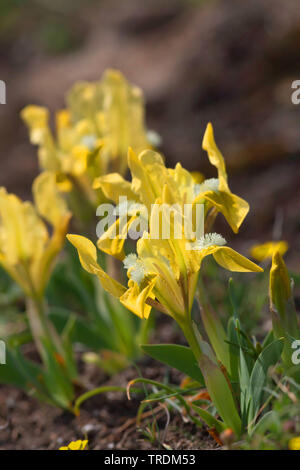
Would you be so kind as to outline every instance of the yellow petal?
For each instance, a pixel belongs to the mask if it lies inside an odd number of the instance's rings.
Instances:
[[[175,167],[175,169],[170,171],[174,174],[174,178],[177,184],[181,187],[190,187],[194,185],[195,181],[192,173],[183,168],[181,164],[178,162]]]
[[[70,149],[68,154],[63,156],[65,157],[62,160],[62,171],[66,173],[70,173],[76,175],[76,176],[81,175],[86,171],[88,163],[88,159],[90,152],[84,145],[76,145]]]
[[[67,238],[73,245],[77,249],[81,264],[85,270],[97,276],[102,285],[105,290],[117,298],[121,297],[126,290],[126,288],[119,283],[104,272],[97,262],[97,251],[95,245],[88,239],[82,236],[78,235],[74,235],[68,234]]]
[[[71,122],[71,118],[70,113],[67,109],[64,109],[57,112],[56,117],[56,126],[58,130],[65,128],[70,126]]]
[[[69,213],[66,202],[60,194],[58,188],[56,181],[56,177],[55,173],[51,172],[45,171],[36,178],[33,183],[33,193],[36,206],[39,213],[50,223],[54,226],[58,225],[63,217]]]
[[[98,248],[102,251],[120,260],[123,260],[125,256],[124,250],[124,246],[130,226],[136,218],[135,216],[131,217],[127,222],[127,215],[126,215],[119,218],[116,222],[112,224],[109,228],[100,238],[97,243]]]
[[[24,108],[21,112],[21,117],[27,125],[29,129],[31,143],[39,146],[38,157],[39,155],[39,162],[42,169],[53,171],[60,171],[60,162],[57,153],[57,151],[48,122],[49,116],[49,111],[45,108],[31,105]]]
[[[76,440],[78,441],[73,441],[69,443],[68,448],[69,446],[69,450],[81,450],[82,441],[80,440]]]
[[[162,157],[156,152],[149,150],[143,152],[138,156],[134,153],[132,149],[129,149],[128,156],[128,163],[132,176],[132,189],[135,193],[140,195],[141,202],[143,202],[146,206],[149,212],[151,208],[151,204],[154,204],[157,198],[161,197],[163,187],[166,181],[168,174],[166,167],[164,165]]]
[[[67,193],[71,191],[73,188],[73,184],[71,180],[65,175],[62,173],[56,173],[56,184],[58,188],[59,191],[63,193]]]
[[[204,136],[202,145],[203,149],[207,151],[210,163],[216,167],[218,171],[219,185],[219,189],[222,191],[228,191],[227,176],[224,158],[223,157],[215,142],[213,128],[211,123],[208,123]]]
[[[152,240],[144,235],[142,238],[137,241],[137,252],[140,259],[142,259],[148,273],[158,274],[156,282],[155,290],[160,292],[168,300],[168,304],[176,304],[175,311],[181,311],[183,306],[182,301],[181,292],[176,281],[179,277],[180,273],[179,267],[174,260],[176,255],[174,249],[168,244],[168,240]]]
[[[201,172],[197,171],[194,171],[190,172],[192,176],[194,183],[199,184],[201,184],[205,179],[204,175]]]
[[[48,128],[49,112],[46,108],[38,106],[31,105],[24,108],[21,112],[21,117],[30,129],[30,139],[33,144],[41,144],[43,141],[44,131]]]
[[[30,272],[34,266],[38,265],[40,260],[43,255],[48,242],[48,233],[45,225],[38,215],[33,205],[29,202],[23,202],[12,194],[7,194],[3,187],[0,191],[0,262],[15,281],[20,285],[27,295],[32,295],[32,285],[36,288],[35,281],[33,277],[29,280],[24,274],[24,266],[20,268],[25,262]]]
[[[272,258],[273,254],[277,252],[278,252],[283,256],[286,252],[288,249],[288,243],[285,241],[280,241],[276,242],[274,241],[270,241],[272,242],[267,242],[263,244],[254,245],[251,249],[250,253],[253,258],[259,261],[262,261],[268,258]]]
[[[168,169],[169,174],[171,175],[173,180],[174,180],[175,186],[180,195],[182,204],[188,203],[192,203],[194,199],[194,193],[195,181],[193,174],[188,171],[182,167],[180,163],[177,163],[174,170]],[[199,173],[197,176],[196,178],[199,178]]]
[[[96,189],[101,188],[103,192],[107,199],[112,200],[115,204],[119,204],[119,198],[126,196],[128,200],[139,201],[139,197],[131,188],[131,184],[123,178],[120,174],[116,173],[113,173],[99,177],[94,180],[93,188]]]
[[[84,450],[88,444],[88,440],[83,440],[81,444],[81,450]]]
[[[154,299],[155,297],[152,291],[153,291],[156,281],[156,275],[152,276],[148,276],[147,280],[142,283],[141,289],[133,280],[129,280],[129,287],[127,291],[120,297],[120,302],[127,308],[142,319],[146,319],[149,317],[151,310],[151,306],[146,303],[147,298],[151,298]]]
[[[231,193],[227,181],[227,176],[224,158],[223,157],[215,142],[212,124],[208,123],[203,140],[203,149],[207,151],[210,163],[216,167],[218,171],[219,185],[219,192],[214,192],[210,191],[199,196],[203,197],[216,207],[225,217],[234,232],[236,233],[247,214],[249,210],[249,206],[247,202],[241,198]]]
[[[249,205],[246,201],[230,192],[221,191],[217,192],[209,191],[201,195],[200,196],[208,201],[218,209],[222,213],[232,229],[237,234],[238,230],[246,216],[249,211]]]
[[[31,286],[30,282],[22,276],[20,272],[18,271],[17,266],[13,266],[8,262],[6,258],[1,252],[1,242],[0,245],[0,264],[2,267],[9,275],[21,288],[25,293],[27,295],[31,295]]]
[[[27,202],[23,203],[18,197],[13,194],[8,194],[4,188],[0,188],[1,244],[1,249],[8,263],[13,265],[21,260],[23,261],[29,259],[41,243],[44,243],[47,237],[47,232],[43,223],[38,217],[34,208],[31,203]]]
[[[42,294],[46,287],[55,264],[56,258],[65,243],[65,238],[71,217],[71,213],[66,213],[54,227],[54,230],[50,240],[44,247],[44,248],[40,253],[40,255],[36,254],[33,260],[30,268],[31,276],[37,292]]]
[[[104,133],[107,137],[107,145],[113,158],[120,157],[120,173],[124,172],[124,167],[126,167],[126,159],[129,145],[138,153],[145,149],[152,148],[147,138],[144,122],[144,105],[142,92],[138,87],[130,85],[123,75],[119,71],[113,70],[107,70],[100,84],[103,94],[103,103],[104,125],[105,123]]]
[[[238,272],[263,272],[263,269],[240,254],[229,247],[219,246],[214,250],[213,255],[218,264],[222,266],[222,267],[231,271]]]

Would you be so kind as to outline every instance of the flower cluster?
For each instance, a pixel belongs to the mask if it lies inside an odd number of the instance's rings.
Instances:
[[[199,227],[192,227],[189,235],[184,231],[175,214],[170,214],[171,208],[175,205],[180,208],[188,204],[192,207],[190,220],[195,220],[196,205],[203,204],[205,220],[213,213],[221,212],[234,231],[238,230],[249,209],[248,204],[242,199],[231,192],[228,185],[224,160],[215,142],[211,123],[204,134],[203,147],[207,151],[210,162],[218,169],[218,179],[206,180],[199,184],[192,175],[178,163],[174,169],[167,168],[161,155],[151,150],[146,150],[137,155],[131,148],[128,154],[128,164],[133,179],[129,183],[119,174],[113,173],[97,178],[94,183],[94,188],[101,188],[106,197],[118,204],[119,198],[123,196],[137,205],[139,210],[121,214],[100,238],[97,245],[100,250],[123,261],[129,278],[127,288],[104,272],[97,262],[96,248],[90,240],[79,235],[68,235],[68,239],[77,248],[83,267],[88,271],[97,275],[104,288],[113,295],[119,298],[122,304],[141,318],[148,318],[152,305],[179,321],[190,315],[199,272],[202,261],[206,256],[212,255],[221,266],[232,271],[261,271],[260,267],[225,245],[226,242],[222,236],[214,233],[199,234]],[[124,249],[125,239],[124,234],[140,223],[138,215],[144,206],[149,215],[149,230],[144,232],[137,242],[136,253],[131,253],[126,258]],[[162,219],[169,220],[169,237],[162,236],[157,222]],[[180,233],[180,237],[174,235]]]

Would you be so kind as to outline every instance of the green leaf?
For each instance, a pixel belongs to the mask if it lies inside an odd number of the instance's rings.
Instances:
[[[224,374],[219,366],[214,363],[204,354],[199,358],[199,365],[204,376],[206,386],[212,402],[223,420],[226,426],[232,429],[238,437],[241,433],[241,425],[242,425],[233,394],[232,390]]]
[[[192,351],[189,347],[179,345],[169,344],[159,344],[157,345],[142,345],[141,348],[144,352],[153,358],[161,362],[182,372],[198,382],[204,386],[204,381],[203,376],[198,366],[197,361]]]
[[[22,366],[27,365],[27,361],[24,359],[21,365],[18,361],[13,353],[8,349],[6,351],[6,364],[0,364],[0,382],[3,383],[10,384],[23,389],[23,390],[27,390],[27,378],[25,372],[26,368],[22,370]],[[36,371],[36,375],[38,375],[39,370],[37,367]]]
[[[202,321],[205,331],[208,337],[214,351],[217,357],[226,368],[230,375],[232,375],[231,372],[230,349],[226,341],[228,339],[220,318],[211,306],[209,302],[206,297],[206,293],[204,287],[200,282],[198,286],[198,289],[196,297],[198,302],[199,307]]]
[[[6,364],[0,366],[0,383],[8,384],[20,388],[28,393],[32,394],[42,401],[44,401],[53,405],[55,404],[50,398],[45,387],[41,381],[43,375],[43,371],[41,367],[28,360],[23,357],[18,348],[11,350],[8,347],[6,351]]]
[[[273,410],[267,412],[258,422],[254,427],[251,433],[253,435],[259,434],[264,435],[267,431],[271,432],[280,433],[282,429],[282,427],[280,419],[277,412]]]
[[[263,402],[264,388],[266,384],[267,380],[267,375],[269,367],[276,364],[279,360],[283,349],[284,339],[280,337],[280,339],[274,341],[270,344],[262,351],[254,365],[250,378],[250,393],[251,403],[250,407],[248,423],[252,425],[259,410]]]
[[[238,318],[238,302],[235,287],[234,282],[232,278],[230,278],[228,284],[228,293],[231,306],[233,314],[233,318],[236,319]]]
[[[250,377],[248,368],[242,348],[240,348],[239,374],[240,394],[240,404],[242,421],[243,425],[246,425],[248,421],[249,403],[250,381]]]
[[[228,322],[227,329],[227,334],[229,342],[229,349],[230,367],[231,377],[232,381],[237,381],[239,372],[239,341],[238,334],[236,328],[236,322],[235,318],[231,317]]]
[[[210,427],[211,427],[215,428],[218,433],[220,433],[226,429],[226,428],[225,424],[217,419],[210,413],[204,409],[194,404],[191,404],[192,409],[199,414],[199,415],[206,424]]]
[[[56,402],[58,406],[67,409],[71,409],[71,405],[74,398],[74,389],[69,376],[68,377],[68,372],[64,364],[60,364],[56,355],[56,352],[50,342],[46,338],[41,338],[44,350],[43,362],[45,363],[45,368],[43,372],[43,379],[52,400]]]
[[[263,349],[265,348],[275,340],[274,334],[273,330],[270,330],[266,336],[262,344]]]

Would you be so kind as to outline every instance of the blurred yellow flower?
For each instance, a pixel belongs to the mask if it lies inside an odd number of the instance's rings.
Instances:
[[[35,205],[30,202],[23,202],[15,194],[8,194],[5,188],[0,188],[0,264],[23,289],[29,297],[41,297],[47,284],[55,259],[63,244],[71,215],[57,190],[54,179],[54,174],[49,174],[42,174],[33,182],[33,189]],[[50,237],[47,227],[42,218],[53,226],[53,233]]]
[[[132,146],[136,151],[151,147],[147,137],[144,121],[144,104],[142,92],[139,88],[130,84],[121,73],[115,70],[107,70],[100,81],[94,82],[78,82],[67,95],[67,108],[58,112],[56,116],[56,133],[54,137],[49,124],[49,111],[43,107],[31,105],[26,107],[22,110],[21,115],[29,129],[31,142],[39,147],[39,162],[42,170],[56,172],[58,182],[63,182],[61,189],[70,190],[74,179],[87,189],[87,184],[92,182],[94,177],[112,171],[117,171],[122,174],[126,172],[128,147]]]
[[[300,450],[300,436],[290,439],[289,443],[288,444],[289,450]]]
[[[289,247],[287,242],[285,241],[272,241],[262,244],[258,244],[253,246],[251,249],[250,253],[251,257],[255,259],[260,262],[272,257],[274,253],[279,252],[282,256],[285,254]]]
[[[58,449],[61,450],[85,450],[88,444],[88,440],[79,440],[75,441],[71,441],[68,445],[69,446],[63,446]]]

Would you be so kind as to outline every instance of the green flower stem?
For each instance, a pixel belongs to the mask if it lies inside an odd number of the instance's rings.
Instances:
[[[179,323],[179,325],[183,332],[198,362],[200,361],[203,355],[203,353],[201,349],[201,347],[195,333],[192,323],[189,321],[184,322],[184,321]]]
[[[42,298],[36,297],[26,297],[26,308],[30,326],[31,330],[33,336],[38,350],[42,358],[45,359],[45,348],[43,344],[43,340],[45,340],[52,345],[53,349],[57,352],[64,358],[64,351],[59,336],[55,330],[52,324],[48,319],[45,313],[45,304]]]
[[[202,321],[207,335],[219,361],[223,364],[230,375],[232,374],[231,367],[230,354],[229,347],[227,343],[227,335],[219,317],[215,312],[210,304],[207,299],[201,278],[197,290],[196,297],[199,307]]]
[[[119,386],[102,386],[89,391],[83,394],[76,399],[73,410],[75,415],[79,416],[79,410],[82,403],[88,399],[93,397],[99,394],[104,393],[117,391],[126,392],[126,388]]]

